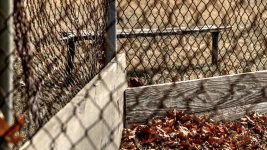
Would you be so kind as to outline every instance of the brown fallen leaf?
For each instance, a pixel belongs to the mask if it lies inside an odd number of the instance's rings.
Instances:
[[[12,126],[9,126],[6,121],[5,122],[4,118],[1,118],[0,116],[0,137],[3,137],[5,141],[9,143],[10,144],[16,144],[22,140],[23,138],[24,137],[20,134],[18,134],[18,133],[20,129],[23,125],[25,122],[25,117],[26,116],[22,115],[18,118],[17,118]]]
[[[179,126],[177,132],[179,137],[183,139],[187,139],[189,134],[189,132],[188,128],[187,128],[183,126]]]
[[[258,123],[256,123],[254,127],[257,132],[262,133],[263,132],[263,128],[262,125],[261,125]]]
[[[153,121],[147,125],[138,125],[132,129],[127,129],[130,131],[124,133],[130,136],[123,136],[122,143],[123,147],[131,147],[132,144],[138,149],[230,149],[228,150],[237,149],[267,149],[267,122],[265,122],[266,116],[261,114],[255,113],[234,121],[215,121],[209,120],[204,117],[200,117],[199,121],[196,116],[182,112],[170,111],[172,112],[167,113],[168,115]],[[132,140],[133,144],[128,142]],[[123,145],[123,143],[127,143],[129,144]]]
[[[208,140],[209,143],[213,145],[216,144],[222,144],[224,142],[224,138],[222,136],[221,138],[217,137],[209,137]]]
[[[128,86],[131,87],[138,87],[143,85],[142,81],[137,77],[132,77],[130,78],[129,78],[128,82]]]
[[[1,118],[0,116],[0,137],[4,136],[4,135],[7,131],[9,128],[9,126],[4,119],[5,118]]]

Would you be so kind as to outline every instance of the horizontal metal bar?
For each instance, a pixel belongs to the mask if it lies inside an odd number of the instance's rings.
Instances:
[[[158,36],[177,35],[183,35],[192,33],[205,32],[220,32],[220,30],[224,30],[229,29],[232,27],[230,26],[218,26],[212,25],[210,26],[196,27],[190,28],[184,27],[180,28],[176,28],[156,29],[127,29],[121,30],[123,29],[117,29],[117,38],[126,38],[145,37],[154,37]],[[92,31],[82,30],[78,32],[80,33],[74,32],[62,32],[62,36],[63,36],[62,40],[69,40],[71,39],[75,41],[84,40],[89,40],[94,39],[96,35],[99,35],[100,37],[100,33],[96,33],[96,34]]]

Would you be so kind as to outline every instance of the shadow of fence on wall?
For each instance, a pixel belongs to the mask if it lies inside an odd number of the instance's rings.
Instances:
[[[132,88],[128,88],[125,92],[125,101],[126,127],[131,127],[138,123],[146,123],[153,118],[162,117],[168,111],[172,109],[176,109],[176,111],[183,111],[187,113],[191,113],[201,115],[206,115],[210,118],[215,120],[230,119],[237,119],[248,113],[257,112],[267,113],[267,71],[260,71],[258,72],[246,73],[242,74],[217,77],[187,81],[172,83]]]
[[[95,77],[60,111],[47,123],[38,131],[36,135],[21,148],[22,150],[43,149],[119,149],[123,127],[123,96],[124,92],[127,87],[126,76],[126,62],[124,54],[119,54]]]

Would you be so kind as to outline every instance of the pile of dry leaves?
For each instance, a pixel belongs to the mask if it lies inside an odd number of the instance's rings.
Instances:
[[[133,149],[131,150],[140,149],[267,149],[267,115],[255,113],[235,121],[222,121],[216,122],[208,119],[204,116],[200,118],[194,115],[186,114],[182,112],[176,112],[175,110],[166,114],[165,118],[161,119],[154,119],[147,125],[139,125],[131,129],[124,129],[123,137],[122,139],[121,150],[126,149]]]

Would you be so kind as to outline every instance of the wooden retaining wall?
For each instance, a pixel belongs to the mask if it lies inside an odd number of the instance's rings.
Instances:
[[[72,149],[83,150],[106,149],[119,149],[123,127],[123,96],[124,92],[127,87],[126,76],[126,62],[124,54],[120,54],[110,62],[101,72],[101,73],[92,80],[59,112],[46,124],[38,132],[32,139],[32,140],[26,143],[21,149],[26,150],[38,149],[39,150],[47,150],[54,149],[63,150]]]
[[[163,116],[168,110],[175,109],[178,111],[183,111],[200,115],[205,114],[214,119],[236,119],[243,115],[254,111],[261,112],[267,112],[267,71],[259,71],[261,72],[248,73],[209,78],[205,79],[194,80],[181,82],[133,88],[128,88],[125,92],[125,103],[126,127],[130,127],[136,123],[145,123],[154,117]]]

